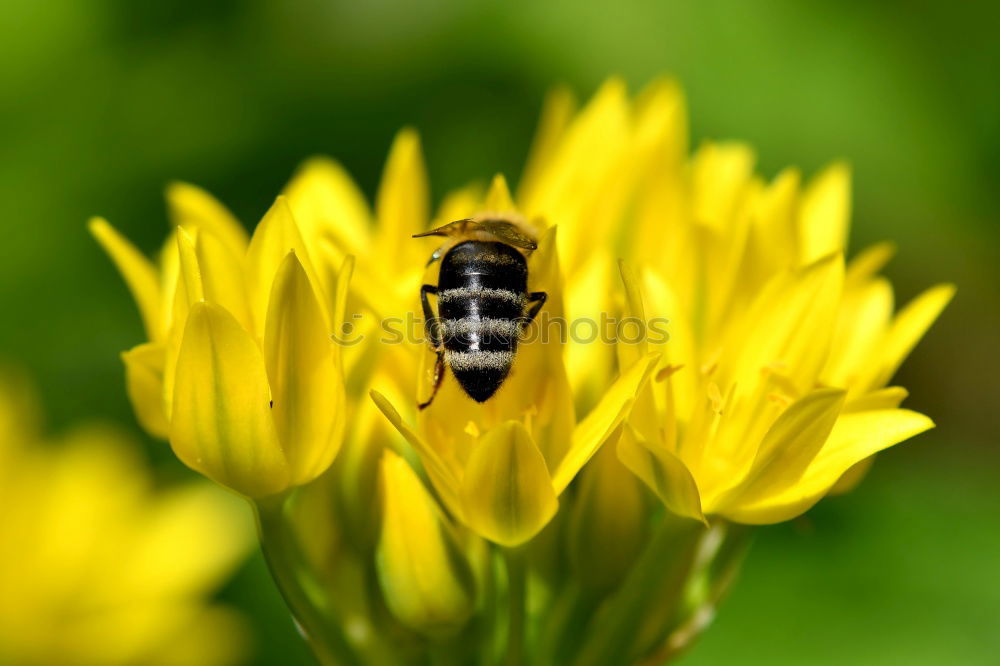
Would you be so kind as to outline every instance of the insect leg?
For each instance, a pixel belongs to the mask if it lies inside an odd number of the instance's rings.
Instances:
[[[532,292],[527,295],[527,300],[531,305],[527,312],[525,325],[530,325],[533,321],[547,300],[547,293],[539,291],[540,292]]]
[[[433,401],[437,393],[441,386],[444,376],[444,350],[441,349],[436,351],[436,359],[434,369],[433,387],[430,397],[424,402],[418,404],[418,409],[422,410],[429,406]]]
[[[427,401],[418,404],[418,409],[424,409],[431,404],[441,385],[444,375],[444,355],[443,338],[440,326],[440,322],[430,305],[428,298],[429,294],[437,294],[437,287],[424,284],[421,288],[421,300],[423,313],[425,320],[425,329],[428,334],[432,348],[437,353],[434,368],[432,393]]]
[[[441,350],[443,343],[443,337],[440,327],[440,321],[434,312],[429,302],[428,297],[429,294],[437,295],[438,291],[437,286],[425,284],[421,286],[421,290],[420,294],[424,320],[425,329],[430,339],[432,347],[436,351]]]

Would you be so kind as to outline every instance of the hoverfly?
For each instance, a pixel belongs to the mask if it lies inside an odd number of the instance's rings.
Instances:
[[[467,395],[477,402],[484,402],[494,395],[511,371],[521,334],[537,315],[546,301],[546,292],[527,292],[528,274],[527,255],[537,248],[537,241],[524,223],[508,216],[485,214],[472,218],[459,220],[413,237],[442,236],[450,239],[433,253],[428,264],[441,261],[437,285],[423,284],[420,292],[426,331],[432,350],[436,353],[432,392],[428,400],[417,405],[421,410],[431,404],[442,383],[447,365]],[[438,311],[435,315],[428,299],[429,295],[436,295]]]

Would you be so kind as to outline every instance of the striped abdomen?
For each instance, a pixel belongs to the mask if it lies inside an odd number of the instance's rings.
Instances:
[[[527,266],[524,256],[514,248],[501,242],[483,241],[465,241],[453,247],[442,259],[438,288],[438,315],[444,336],[445,360],[463,389],[476,401],[483,402],[491,397],[509,374],[517,347],[525,307],[527,287]]]

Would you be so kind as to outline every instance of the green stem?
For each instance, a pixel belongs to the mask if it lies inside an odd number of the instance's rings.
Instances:
[[[508,648],[505,662],[506,666],[522,666],[525,662],[526,583],[526,571],[523,551],[511,549],[504,550],[507,571],[509,620],[508,625]]]
[[[324,666],[352,666],[360,663],[344,640],[337,623],[322,613],[312,601],[300,575],[300,570],[303,559],[284,521],[282,513],[285,496],[254,501],[253,503],[261,548],[273,579],[292,614],[299,628],[319,662]]]
[[[682,593],[691,571],[698,542],[706,530],[696,522],[665,517],[657,527],[640,558],[618,591],[603,603],[600,611],[593,616],[583,638],[574,666],[598,666],[615,663],[628,663],[635,660],[648,647],[640,644],[667,630],[670,622],[677,614],[683,601]]]

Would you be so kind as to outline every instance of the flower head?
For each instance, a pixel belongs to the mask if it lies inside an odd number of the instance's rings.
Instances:
[[[155,267],[101,218],[91,221],[91,230],[118,266],[139,305],[149,341],[123,354],[130,397],[140,421],[153,434],[168,438],[175,452],[186,464],[222,484],[251,497],[269,496],[312,480],[328,468],[341,444],[345,415],[340,347],[330,339],[331,332],[343,318],[351,261],[339,265],[315,264],[285,197],[278,198],[249,240],[239,223],[213,198],[190,185],[174,185],[167,191],[175,227]]]
[[[889,253],[881,245],[844,262],[850,206],[848,169],[837,163],[803,187],[794,169],[767,183],[753,173],[753,152],[743,144],[707,143],[689,158],[684,98],[676,83],[657,80],[633,100],[620,81],[610,80],[579,112],[567,91],[550,96],[524,174],[513,193],[504,177],[453,192],[432,212],[419,140],[411,129],[396,136],[372,208],[341,166],[323,157],[307,161],[248,241],[221,204],[187,185],[168,192],[177,228],[156,271],[101,221],[93,229],[121,268],[140,306],[151,342],[125,354],[130,392],[141,422],[170,439],[179,456],[194,468],[257,499],[263,541],[286,597],[321,658],[403,663],[423,648],[465,654],[524,650],[522,626],[530,620],[538,663],[630,663],[672,655],[703,628],[740,560],[746,532],[734,523],[769,523],[791,518],[859,479],[870,455],[931,427],[929,418],[898,407],[906,391],[885,385],[951,296],[950,286],[936,287],[893,317],[890,285],[876,274]],[[547,294],[536,326],[523,331],[509,374],[487,400],[472,399],[451,371],[437,390],[437,350],[420,337],[421,292],[434,293],[444,248],[425,237],[430,229],[468,218],[514,220],[533,234],[523,253],[529,294]],[[496,605],[507,605],[509,620],[496,622]],[[494,568],[494,555],[508,559],[505,573]],[[649,333],[669,319],[668,336]],[[596,334],[578,336],[578,321]],[[582,642],[570,630],[586,626]]]

